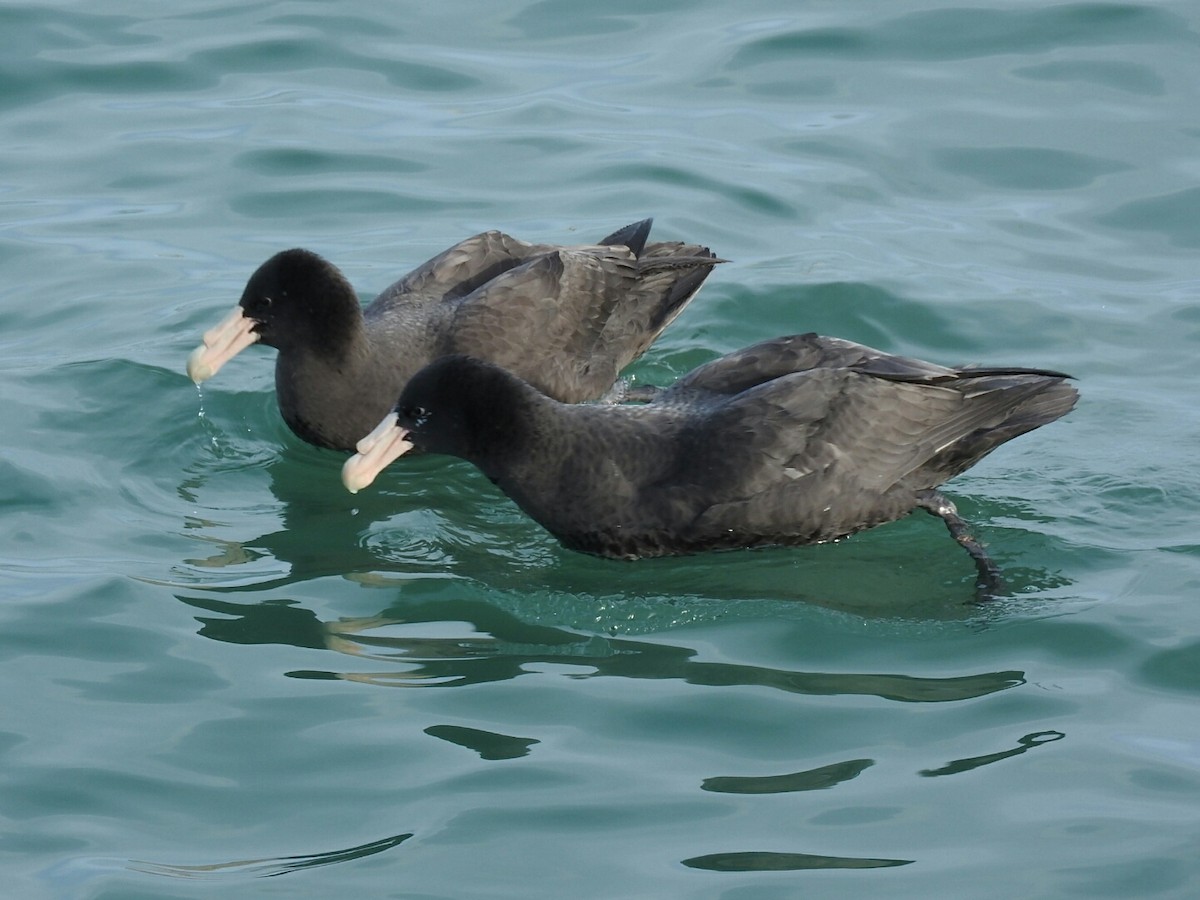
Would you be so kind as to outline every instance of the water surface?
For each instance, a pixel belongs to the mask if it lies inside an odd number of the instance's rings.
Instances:
[[[1200,520],[1196,400],[1200,14],[1187,2],[982,5],[715,3],[335,4],[182,2],[165,9],[118,0],[99,10],[57,2],[0,9],[0,377],[3,386],[0,647],[0,860],[13,897],[368,897],[1193,897],[1200,888]],[[586,242],[650,214],[658,237],[703,242],[731,260],[630,374],[660,384],[717,355],[774,335],[812,330],[938,361],[1049,366],[1074,373],[1084,399],[1068,418],[1000,449],[948,489],[1006,571],[1012,594],[984,608],[971,604],[973,567],[933,518],[917,515],[835,545],[620,564],[564,551],[465,463],[413,460],[354,498],[339,486],[340,457],[295,440],[274,407],[271,351],[251,349],[198,392],[182,372],[185,356],[271,252],[301,244],[337,261],[365,298],[457,239],[494,226],[529,240]]]

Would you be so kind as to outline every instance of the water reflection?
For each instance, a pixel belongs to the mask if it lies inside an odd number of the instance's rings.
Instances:
[[[781,775],[748,777],[730,776],[705,778],[701,789],[714,792],[742,794],[772,794],[829,789],[854,778],[874,764],[874,759],[855,759],[805,771]]]
[[[199,865],[177,865],[156,863],[136,860],[129,863],[129,868],[149,874],[188,879],[197,879],[224,876],[274,877],[308,869],[346,862],[374,855],[390,849],[413,837],[413,833],[404,833],[350,848],[305,855],[233,861]]]
[[[184,560],[175,573],[191,581],[204,581],[208,589],[233,591],[256,590],[299,583],[327,576],[345,576],[378,570],[381,556],[363,536],[364,528],[407,510],[421,510],[420,498],[407,500],[385,490],[367,492],[352,498],[340,486],[338,472],[341,461],[338,455],[308,447],[285,447],[281,456],[262,465],[269,479],[270,494],[279,501],[253,519],[271,521],[280,527],[250,539],[230,540],[220,535],[229,525],[198,516],[186,519],[185,526],[191,537],[211,547],[212,552]],[[195,471],[179,487],[179,495],[194,505],[211,478],[243,483],[237,472],[211,472],[207,464],[202,471]],[[421,547],[410,556],[413,570],[447,568],[453,562],[430,547]],[[411,474],[418,484],[431,460],[419,458],[399,474]],[[229,508],[213,512],[212,516],[228,516]],[[226,583],[213,583],[219,574]]]
[[[566,665],[572,678],[675,679],[702,686],[761,686],[787,692],[814,695],[868,695],[901,702],[951,702],[983,696],[1024,683],[1024,672],[1007,670],[938,678],[885,673],[832,673],[795,671],[750,665],[696,661],[697,650],[669,643],[581,633],[557,627],[527,623],[488,603],[468,600],[414,604],[393,615],[385,611],[374,617],[321,622],[313,612],[292,601],[276,600],[258,604],[243,604],[221,599],[178,596],[183,603],[224,617],[199,616],[201,635],[234,644],[289,644],[306,648],[324,647],[355,657],[403,667],[369,671],[311,670],[289,672],[295,678],[341,679],[383,686],[408,687],[462,686],[515,679],[547,664]],[[454,636],[438,637],[429,635],[431,623],[440,623]],[[465,622],[472,632],[463,635]]]
[[[921,770],[920,775],[930,777],[958,774],[1020,755],[1038,746],[1060,740],[1066,737],[1065,733],[1053,729],[1029,734],[1018,739],[1017,747],[1003,751],[953,761],[937,769]]]
[[[434,737],[476,752],[484,760],[516,759],[528,755],[531,746],[541,742],[535,738],[522,738],[468,727],[452,725],[434,725],[424,729],[424,733]]]
[[[755,851],[710,854],[683,860],[682,864],[691,868],[723,872],[784,871],[828,869],[859,869],[893,867],[911,864],[915,860],[850,857],[839,857],[799,853]]]

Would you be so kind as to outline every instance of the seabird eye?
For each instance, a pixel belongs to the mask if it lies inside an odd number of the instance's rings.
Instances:
[[[402,416],[416,426],[422,425],[429,419],[429,412],[424,407],[418,406],[407,406],[401,410]]]
[[[258,318],[262,318],[269,312],[273,302],[272,298],[263,294],[257,294],[242,303],[246,313],[252,317]]]

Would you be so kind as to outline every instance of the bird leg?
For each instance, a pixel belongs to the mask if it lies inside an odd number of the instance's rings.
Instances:
[[[954,539],[970,554],[977,568],[978,576],[976,584],[978,600],[983,601],[993,599],[1003,587],[1003,581],[999,567],[990,557],[983,546],[970,532],[967,522],[959,515],[954,503],[938,490],[927,490],[919,492],[917,505],[943,521]]]

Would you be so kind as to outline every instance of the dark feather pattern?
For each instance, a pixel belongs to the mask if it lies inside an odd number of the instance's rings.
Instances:
[[[285,250],[265,262],[250,279],[239,303],[260,343],[278,349],[275,378],[279,408],[290,429],[307,442],[346,451],[388,411],[404,384],[420,368],[445,353],[461,353],[494,362],[514,372],[552,396],[569,403],[600,398],[613,386],[623,368],[639,356],[694,296],[718,260],[706,247],[675,242],[649,242],[650,218],[625,227],[592,246],[564,247],[527,243],[494,230],[464,240],[425,263],[386,289],[364,310],[349,283],[332,264],[308,250]]]
[[[929,493],[1006,441],[1061,417],[1075,405],[1077,393],[1060,371],[1008,367],[946,367],[881,352],[847,341],[807,333],[766,341],[700,366],[643,406],[561,404],[498,366],[460,355],[439,359],[412,378],[395,409],[416,448],[458,456],[473,463],[567,547],[601,556],[631,558],[773,544],[791,545],[830,541],[903,516],[918,506],[929,508]]]

